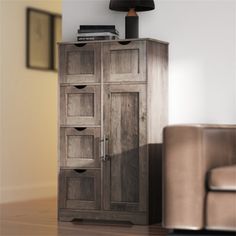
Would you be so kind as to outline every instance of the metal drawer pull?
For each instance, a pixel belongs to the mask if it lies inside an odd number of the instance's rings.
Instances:
[[[83,173],[87,171],[86,169],[74,169],[75,172],[79,173]]]
[[[80,85],[76,86],[73,86],[78,89],[82,89],[86,87],[88,85]]]
[[[106,144],[108,141],[109,140],[107,136],[106,138],[106,135],[104,135],[102,140],[101,141],[101,146],[102,144],[101,150],[103,150],[103,152],[101,158],[102,161],[106,161],[109,160],[109,157],[106,153]]]

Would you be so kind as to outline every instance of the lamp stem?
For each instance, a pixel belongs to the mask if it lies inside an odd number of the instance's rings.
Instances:
[[[139,18],[135,10],[135,8],[131,8],[128,13],[126,17],[125,18],[125,36],[127,39],[132,38],[138,38],[139,36]]]

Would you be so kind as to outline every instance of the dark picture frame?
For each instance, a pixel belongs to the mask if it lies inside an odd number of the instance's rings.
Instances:
[[[58,24],[61,24],[61,14],[54,14],[50,12],[38,9],[32,8],[27,8],[26,11],[26,55],[26,64],[27,68],[41,70],[58,70],[58,65],[57,41],[61,40],[59,36],[61,32],[61,26]]]
[[[53,48],[54,46],[53,53],[53,69],[56,71],[58,71],[58,67],[59,63],[58,58],[59,58],[58,53],[58,48],[57,43],[61,41],[62,29],[62,16],[58,14],[53,16]]]

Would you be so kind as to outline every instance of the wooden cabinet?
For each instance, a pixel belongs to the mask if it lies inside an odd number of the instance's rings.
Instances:
[[[167,123],[167,81],[168,59],[168,44],[157,40],[148,39],[103,41],[80,43],[60,43],[60,72],[59,76],[60,96],[60,113],[59,186],[58,213],[60,221],[69,221],[75,219],[127,221],[136,224],[146,224],[161,221],[161,155],[162,129]]]

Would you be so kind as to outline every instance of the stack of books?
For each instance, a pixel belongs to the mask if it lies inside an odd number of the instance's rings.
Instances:
[[[119,32],[116,30],[115,25],[80,25],[80,29],[78,29],[77,40],[80,41],[100,40],[111,40],[118,39],[119,37]]]

